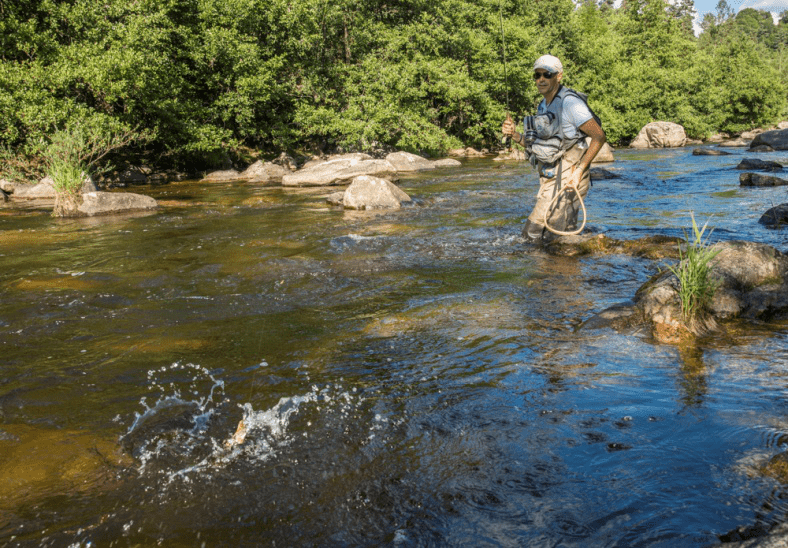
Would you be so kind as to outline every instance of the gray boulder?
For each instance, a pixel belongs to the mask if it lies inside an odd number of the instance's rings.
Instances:
[[[435,169],[435,163],[422,157],[408,152],[401,151],[388,154],[385,159],[394,166],[395,169],[399,172],[409,172]]]
[[[766,161],[755,158],[744,158],[736,167],[735,169],[765,171],[780,171],[784,168],[781,163],[770,161]]]
[[[227,170],[221,170],[212,172],[206,175],[200,182],[212,183],[213,182],[233,182],[243,180],[241,173],[233,169],[229,169]]]
[[[718,144],[719,147],[742,148],[749,147],[751,142],[750,140],[742,138],[736,138],[732,139],[723,141]]]
[[[742,186],[755,186],[759,187],[776,186],[783,186],[788,185],[788,180],[773,176],[747,172],[748,173],[742,173],[739,177],[741,187]]]
[[[283,176],[282,185],[287,187],[340,185],[349,183],[359,176],[366,175],[382,178],[391,179],[396,178],[396,168],[386,160],[371,159],[368,155],[351,154],[338,156],[325,161],[310,162],[300,170]]]
[[[345,190],[342,200],[342,205],[347,209],[363,210],[368,209],[399,209],[403,202],[410,202],[411,198],[403,191],[389,181],[378,177],[363,175],[354,178],[352,184]]]
[[[762,215],[758,222],[768,228],[779,228],[788,226],[788,204],[781,204],[771,208]]]
[[[630,148],[640,149],[655,148],[680,147],[685,145],[687,138],[684,128],[680,125],[672,122],[659,121],[657,122],[652,122],[643,127],[630,145]]]
[[[463,165],[461,161],[450,158],[443,158],[445,159],[440,159],[433,162],[433,163],[436,168],[453,167],[459,167]]]
[[[755,147],[763,145],[770,147],[774,150],[779,151],[788,150],[788,129],[780,129],[776,130],[767,131],[755,136],[751,143],[750,147]]]
[[[246,170],[239,174],[239,178],[253,183],[274,184],[280,184],[284,175],[292,172],[281,165],[270,162],[265,162],[259,160],[249,166]]]
[[[15,184],[13,195],[13,199],[54,199],[56,195],[56,191],[53,185],[53,179],[48,176],[43,178],[37,184]],[[83,194],[87,192],[95,192],[97,188],[91,177],[86,176],[81,191]]]
[[[607,309],[587,322],[590,327],[612,326],[617,327],[629,327],[644,322],[651,325],[655,337],[670,342],[677,342],[688,327],[691,332],[700,333],[716,328],[718,320],[741,318],[765,320],[788,318],[788,257],[773,247],[764,244],[742,241],[719,242],[712,247],[720,252],[712,261],[711,277],[720,282],[710,307],[710,316],[703,321],[691,326],[683,326],[679,296],[679,282],[673,273],[666,269],[653,278],[638,290],[632,302],[620,304]]]
[[[118,192],[89,192],[82,195],[83,200],[82,204],[78,206],[78,210],[82,215],[89,216],[103,215],[133,211],[157,209],[157,203],[155,199],[151,197],[139,194]]]
[[[16,183],[9,181],[5,179],[0,179],[0,190],[1,190],[9,194],[14,192],[15,187]]]

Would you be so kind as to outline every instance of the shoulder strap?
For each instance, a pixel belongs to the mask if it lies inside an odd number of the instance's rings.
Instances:
[[[568,95],[571,95],[578,98],[584,102],[586,106],[589,110],[593,118],[601,128],[602,126],[602,122],[598,115],[595,113],[588,103],[588,95],[584,93],[580,92],[564,86],[561,86],[557,95],[561,95],[561,100]]]

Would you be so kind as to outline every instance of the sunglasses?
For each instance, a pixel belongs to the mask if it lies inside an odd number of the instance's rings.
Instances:
[[[533,77],[536,81],[537,80],[542,77],[546,79],[550,79],[554,77],[558,73],[544,72],[534,72]]]

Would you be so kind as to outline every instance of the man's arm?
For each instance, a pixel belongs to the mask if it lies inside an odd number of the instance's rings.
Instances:
[[[604,131],[593,118],[580,125],[578,129],[592,139],[587,150],[578,166],[581,173],[588,170],[593,160],[606,142],[606,135]]]

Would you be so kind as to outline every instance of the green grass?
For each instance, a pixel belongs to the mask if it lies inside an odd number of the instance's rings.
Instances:
[[[691,213],[693,238],[687,237],[686,254],[679,245],[679,255],[680,261],[677,266],[669,266],[670,271],[676,276],[679,282],[679,295],[683,320],[689,327],[707,313],[720,282],[711,276],[711,261],[720,252],[711,248],[709,244],[709,239],[713,230],[708,232],[704,240],[708,222],[699,229],[693,213]]]

